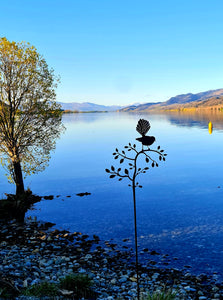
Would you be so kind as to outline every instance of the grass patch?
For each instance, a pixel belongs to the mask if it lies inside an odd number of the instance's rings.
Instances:
[[[151,296],[150,294],[144,299],[142,300],[174,300],[176,298],[176,294],[174,291],[173,293],[171,289],[167,291],[154,292]]]
[[[93,294],[94,294],[91,290],[92,282],[90,278],[86,275],[80,274],[71,274],[69,275],[68,275],[64,278],[60,280],[60,288],[63,289],[71,291],[73,291],[75,296],[79,298],[84,297],[90,296]]]
[[[6,287],[4,288],[0,288],[0,298],[10,298],[10,293],[9,295],[8,291]]]
[[[41,282],[41,283],[33,285],[33,286],[27,288],[23,291],[23,295],[28,296],[32,296],[41,297],[46,296],[53,297],[57,295],[58,293],[58,289],[57,285],[52,283],[46,282]]]

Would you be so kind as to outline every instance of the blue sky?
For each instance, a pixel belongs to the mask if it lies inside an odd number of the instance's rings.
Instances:
[[[223,21],[222,17],[223,1],[191,0],[184,1],[166,0],[155,1],[145,0],[47,0],[12,0],[1,2],[0,33],[10,40],[31,42],[43,56],[47,62],[61,78],[61,82],[57,90],[57,100],[64,102],[92,102],[105,105],[114,104],[124,105],[136,102],[144,103],[149,102],[165,101],[172,96],[190,92],[195,93],[212,89],[223,88]]]

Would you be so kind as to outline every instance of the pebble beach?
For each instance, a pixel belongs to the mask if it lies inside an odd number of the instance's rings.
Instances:
[[[96,236],[90,237],[86,234],[78,232],[70,232],[63,230],[58,230],[53,227],[51,223],[45,223],[39,222],[34,219],[26,219],[24,223],[18,223],[14,220],[1,224],[0,241],[0,284],[10,285],[19,294],[13,299],[35,299],[29,297],[21,296],[20,292],[25,288],[39,283],[45,281],[57,283],[66,275],[75,273],[87,275],[92,281],[92,289],[94,293],[94,299],[135,299],[137,295],[137,288],[134,258],[134,252],[130,249],[121,250],[111,241],[100,241],[100,237]],[[140,292],[142,297],[146,297],[150,293],[171,289],[176,295],[176,299],[196,299],[200,300],[219,299],[223,299],[223,283],[216,280],[214,276],[208,276],[204,274],[194,275],[188,272],[174,268],[161,268],[156,265],[150,260],[145,260],[141,262],[139,269],[140,277]],[[61,294],[57,299],[65,299],[66,297]]]

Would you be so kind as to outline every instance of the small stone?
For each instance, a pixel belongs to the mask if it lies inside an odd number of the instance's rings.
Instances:
[[[28,261],[25,263],[25,267],[31,267],[32,265],[30,261]]]
[[[31,284],[31,285],[35,285],[39,283],[40,283],[40,279],[36,279],[32,281]]]
[[[28,282],[26,278],[23,282],[23,287],[26,288],[28,287]]]
[[[70,296],[75,292],[67,290],[63,289],[60,289],[59,292],[60,292],[62,296]]]
[[[35,277],[39,277],[39,273],[37,272],[33,272],[33,274]]]
[[[196,289],[189,287],[191,286],[186,286],[184,289],[189,292],[196,292]]]
[[[113,279],[109,282],[112,282],[110,283],[115,285],[117,282],[117,280],[116,279]]]
[[[150,255],[161,255],[159,253],[154,250],[153,249],[150,253]]]
[[[39,248],[37,248],[33,250],[32,253],[34,254],[39,252]]]
[[[77,270],[79,271],[78,272],[82,274],[86,273],[86,270],[82,268],[81,268]]]
[[[52,259],[48,261],[45,265],[47,266],[51,266],[54,262],[54,260]]]
[[[125,277],[121,277],[119,280],[120,283],[125,283],[127,280],[127,278]]]
[[[64,259],[67,263],[68,261],[69,263],[70,259],[69,257],[65,257]]]
[[[8,244],[6,243],[8,242],[4,241],[2,242],[1,242],[0,246],[6,246]]]
[[[152,277],[153,280],[155,280],[161,275],[158,273],[154,273]]]
[[[133,277],[128,278],[131,280],[129,281],[136,282],[137,282],[137,278]]]

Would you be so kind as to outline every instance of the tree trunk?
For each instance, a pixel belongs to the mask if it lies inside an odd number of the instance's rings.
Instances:
[[[20,162],[13,162],[14,172],[14,178],[16,186],[16,196],[20,196],[20,195],[24,194],[24,187],[22,171]]]

